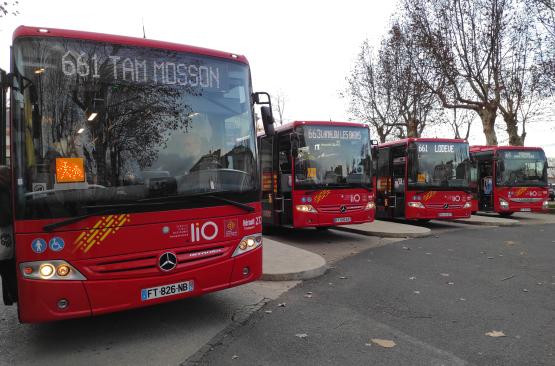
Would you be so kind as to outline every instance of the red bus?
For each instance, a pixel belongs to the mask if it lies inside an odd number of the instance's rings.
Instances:
[[[403,218],[409,220],[419,220],[467,218],[471,216],[471,199],[469,183],[469,176],[470,164],[468,143],[463,140],[453,139],[423,138],[410,138],[382,144],[378,147],[376,177],[376,215],[380,218]]]
[[[299,228],[304,227],[314,227],[318,229],[326,229],[332,226],[347,224],[363,223],[373,221],[375,209],[371,173],[371,141],[368,127],[359,123],[296,121],[289,124],[278,127],[274,136],[263,135],[259,137],[259,149],[262,178],[262,221],[266,229],[279,226]]]
[[[502,146],[472,146],[470,150],[473,162],[472,177],[474,199],[473,200],[473,211],[496,212],[503,216],[509,216],[516,212],[541,212],[547,210],[549,197],[547,174],[547,160],[543,149],[536,147]]]
[[[96,315],[200,295],[253,281],[261,276],[262,256],[260,189],[253,102],[263,102],[264,93],[252,93],[249,66],[245,56],[194,47],[150,40],[66,30],[20,27],[14,32],[10,74],[2,73],[2,116],[6,108],[5,91],[10,88],[10,161],[5,158],[6,135],[2,139],[0,228],[2,236],[0,251],[0,268],[4,303],[17,303],[20,322],[39,322]],[[271,134],[270,107],[263,106],[264,123]],[[3,118],[2,132],[7,129]]]

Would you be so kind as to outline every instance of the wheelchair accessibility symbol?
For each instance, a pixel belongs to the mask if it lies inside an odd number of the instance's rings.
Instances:
[[[44,252],[47,248],[47,244],[45,240],[41,238],[38,238],[33,240],[31,246],[34,253],[40,254]]]
[[[49,242],[49,246],[52,251],[57,252],[58,252],[64,249],[65,243],[63,239],[59,237],[53,237]]]

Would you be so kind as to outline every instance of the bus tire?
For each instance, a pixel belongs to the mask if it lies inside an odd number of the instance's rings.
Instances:
[[[331,227],[329,226],[318,226],[317,225],[316,230],[321,231],[326,231]]]

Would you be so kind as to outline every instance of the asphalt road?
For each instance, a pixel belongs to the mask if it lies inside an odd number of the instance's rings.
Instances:
[[[192,298],[150,307],[90,318],[83,318],[44,324],[18,324],[16,306],[7,307],[0,304],[0,365],[103,365],[178,365],[218,334],[234,324],[241,322],[266,302],[276,297],[298,282],[257,282],[196,298]]]
[[[186,362],[195,365],[465,365],[555,365],[555,225],[524,225],[516,227],[442,232],[429,238],[409,240],[370,249],[335,263],[333,269],[322,277],[302,283],[254,313],[247,322],[219,335]],[[380,339],[396,342],[393,348],[385,348],[371,340]],[[503,337],[492,337],[485,334],[493,331],[502,332]]]

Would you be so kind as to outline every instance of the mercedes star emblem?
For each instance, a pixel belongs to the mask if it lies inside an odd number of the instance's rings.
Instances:
[[[447,204],[444,204],[443,208],[446,209],[450,208],[449,207],[449,204],[445,203]]]
[[[164,253],[159,257],[158,264],[161,270],[166,272],[172,270],[176,267],[177,263],[177,258],[175,254],[171,252],[168,252]]]
[[[346,206],[344,205],[343,204],[340,208],[340,212],[343,213],[345,213],[347,210]]]

